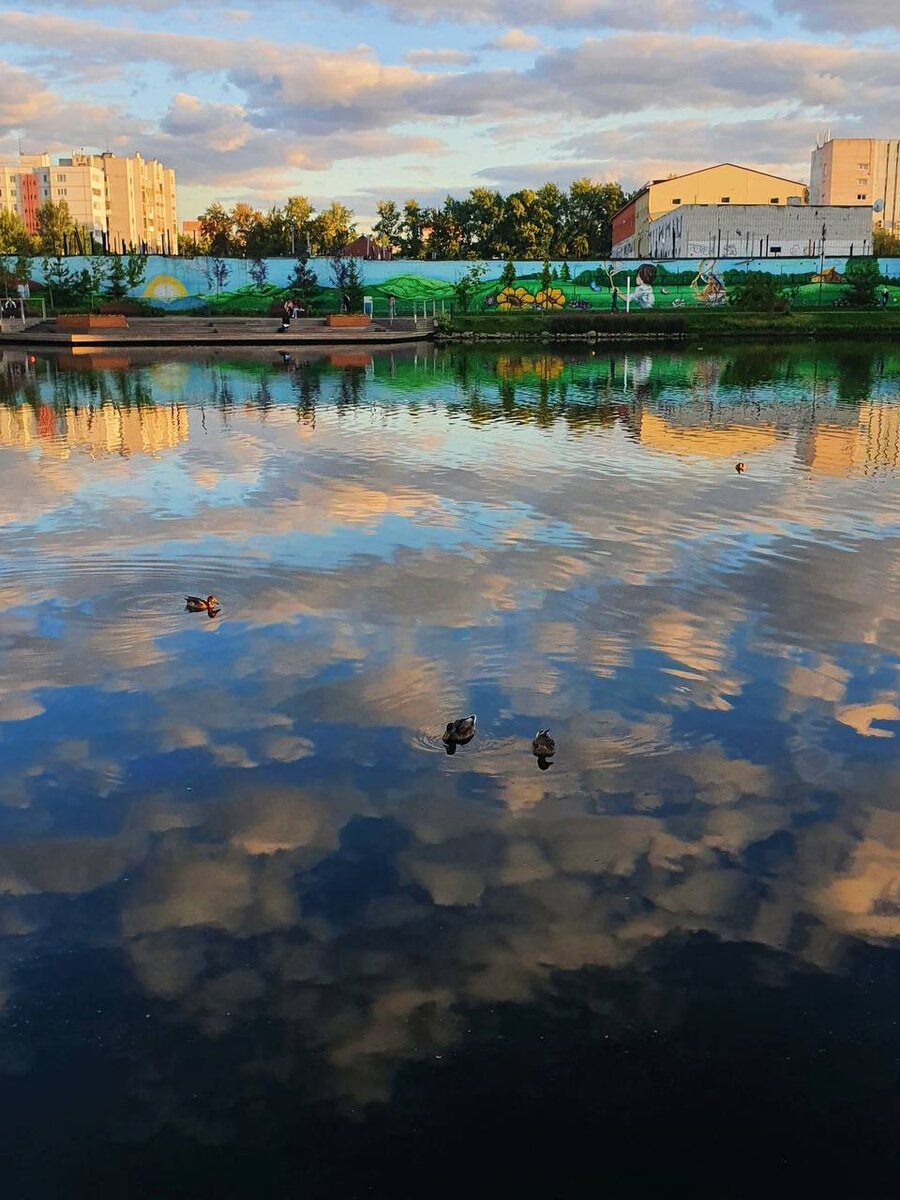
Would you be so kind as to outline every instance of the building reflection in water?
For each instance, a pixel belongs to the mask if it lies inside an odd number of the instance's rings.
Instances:
[[[878,1154],[895,1141],[896,949],[900,925],[898,501],[896,395],[900,360],[879,360],[845,380],[806,347],[773,355],[671,353],[606,357],[418,351],[338,364],[314,357],[180,357],[177,371],[138,355],[132,371],[62,370],[43,361],[8,379],[0,417],[0,938],[8,1134],[26,1148],[31,1194],[104,1194],[96,1178],[139,1195],[254,1194],[395,1195],[490,1195],[630,1194],[622,1181],[693,1195],[754,1195],[754,1162],[736,1184],[733,1162],[750,1140],[763,1170],[788,1171],[798,1145],[820,1147],[803,1169],[844,1195],[889,1193],[852,1185],[857,1146],[841,1150],[842,1094]],[[445,719],[477,709],[479,738],[450,758],[434,747]],[[184,590],[219,594],[224,615],[214,623],[182,613]],[[560,746],[551,772],[535,772],[529,740],[549,725]],[[64,445],[65,462],[17,451]],[[476,1148],[487,1166],[459,1178]],[[745,478],[730,470],[737,452],[752,463]],[[444,1166],[448,1142],[466,1148]]]

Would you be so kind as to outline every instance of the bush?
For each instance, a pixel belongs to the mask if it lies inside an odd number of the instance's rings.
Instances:
[[[872,307],[876,301],[876,290],[881,282],[880,267],[876,258],[868,257],[853,257],[848,259],[844,274],[845,281],[849,286],[848,303],[853,307]]]
[[[728,294],[728,303],[737,310],[763,312],[787,311],[788,301],[781,279],[766,272],[746,272],[741,279],[730,286]]]

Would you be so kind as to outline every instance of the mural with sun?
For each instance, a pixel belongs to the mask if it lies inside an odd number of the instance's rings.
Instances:
[[[184,283],[171,274],[158,274],[148,280],[142,293],[142,297],[149,300],[169,302],[187,297],[189,293]]]

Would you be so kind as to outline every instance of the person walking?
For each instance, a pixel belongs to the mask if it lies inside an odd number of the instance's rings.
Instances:
[[[883,286],[880,293],[881,307],[885,308],[888,306],[890,295],[888,288]]]
[[[611,312],[618,312],[619,302],[619,291],[618,287],[614,285],[612,288],[611,297]]]

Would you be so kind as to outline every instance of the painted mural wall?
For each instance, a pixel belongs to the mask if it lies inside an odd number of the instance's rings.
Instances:
[[[553,263],[550,288],[541,286],[542,263],[517,261],[515,283],[501,284],[502,262],[487,262],[485,277],[474,291],[470,311],[589,310],[617,308],[664,309],[691,306],[716,306],[726,302],[729,288],[749,270],[774,275],[789,288],[796,304],[841,304],[845,288],[846,258],[794,258],[774,259],[709,258],[686,260]],[[202,311],[236,315],[262,312],[289,295],[287,285],[296,261],[285,258],[264,260],[264,271],[251,260],[150,256],[143,284],[129,295],[167,311]],[[414,303],[450,307],[454,302],[454,285],[471,265],[467,262],[397,260],[386,262],[359,262],[365,293],[373,299],[375,312],[387,312],[389,297],[395,296],[397,313],[410,311]],[[310,259],[322,291],[315,304],[322,312],[339,308],[339,298],[332,284],[330,259]],[[900,259],[879,259],[882,276],[887,281],[888,303],[900,303]],[[74,257],[63,260],[75,276],[89,265],[90,260]],[[43,282],[42,261],[34,260],[32,279],[39,289]]]

